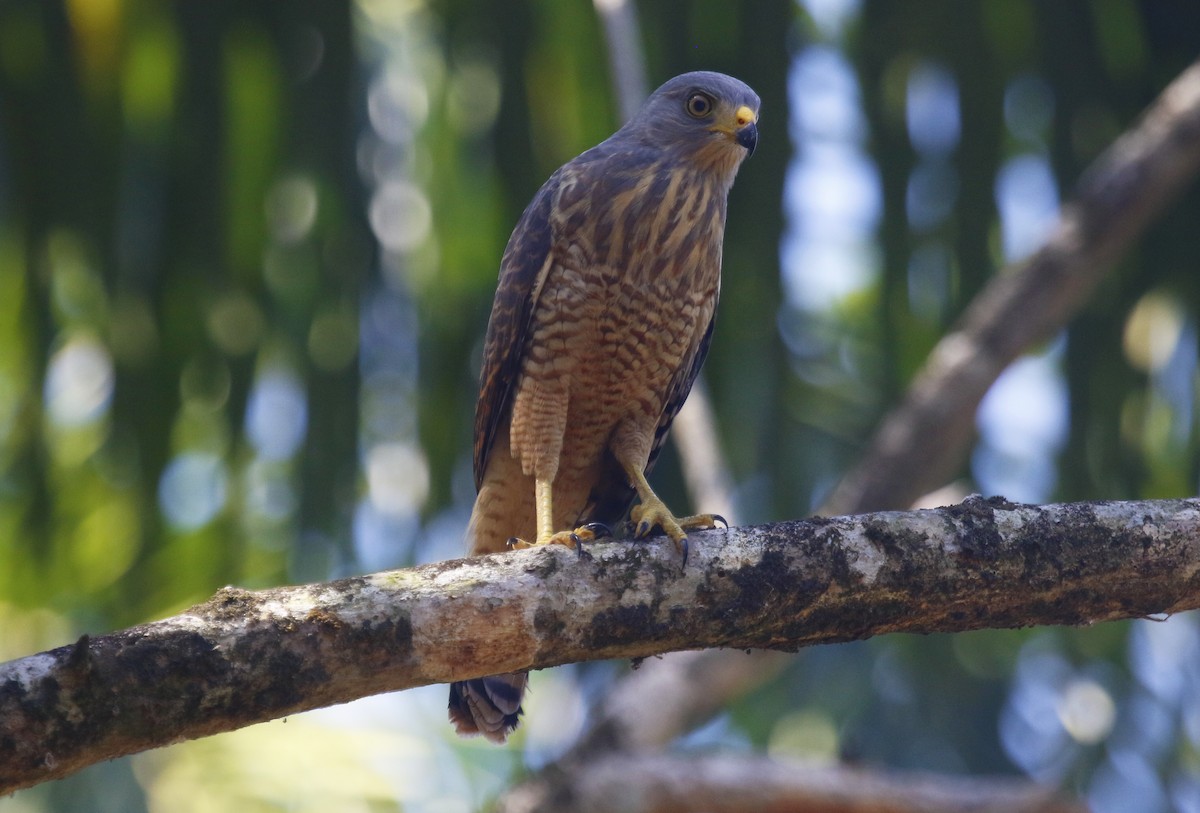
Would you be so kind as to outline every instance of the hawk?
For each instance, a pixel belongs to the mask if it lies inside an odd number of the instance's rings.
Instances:
[[[504,253],[486,337],[475,423],[474,472],[478,492],[467,533],[472,556],[543,544],[577,545],[630,513],[636,538],[660,527],[687,558],[686,530],[715,526],[715,514],[677,518],[654,493],[646,478],[707,354],[718,297],[727,195],[741,162],[756,148],[759,98],[745,83],[718,72],[691,72],[673,78],[656,90],[634,117],[611,137],[562,166],[543,185],[518,221]],[[503,742],[516,726],[528,673],[520,672],[451,684],[449,714],[459,733]]]

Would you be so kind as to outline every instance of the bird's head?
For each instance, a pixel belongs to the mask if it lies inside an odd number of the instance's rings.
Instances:
[[[760,100],[757,94],[742,81],[720,73],[702,71],[682,74],[668,81],[654,92],[626,127],[637,137],[680,158],[727,176],[730,183],[742,160],[753,152],[757,143]]]

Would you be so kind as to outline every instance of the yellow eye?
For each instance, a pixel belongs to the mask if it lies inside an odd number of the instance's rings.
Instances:
[[[703,118],[711,114],[715,104],[712,97],[704,93],[697,92],[691,95],[688,99],[686,105],[687,113],[694,118]]]

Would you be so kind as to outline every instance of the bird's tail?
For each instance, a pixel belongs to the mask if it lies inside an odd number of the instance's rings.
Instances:
[[[450,721],[454,724],[458,734],[465,736],[482,735],[492,742],[503,743],[518,724],[522,712],[521,703],[526,689],[528,672],[516,672],[451,683],[448,709]]]

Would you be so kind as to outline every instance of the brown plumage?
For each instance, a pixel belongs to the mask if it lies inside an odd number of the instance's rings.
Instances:
[[[502,259],[499,281],[487,334],[475,426],[474,468],[478,494],[467,533],[471,553],[477,555],[535,544],[575,544],[571,529],[585,538],[591,533],[576,527],[590,522],[617,523],[639,496],[631,515],[639,537],[659,526],[687,555],[685,529],[713,526],[713,515],[675,518],[644,481],[706,355],[718,297],[727,194],[741,161],[755,148],[759,97],[744,83],[719,73],[697,72],[677,76],[658,89],[630,122],[607,140],[564,165],[541,188],[518,222]],[[526,675],[515,673],[452,684],[449,714],[458,731],[502,742],[517,724]]]

